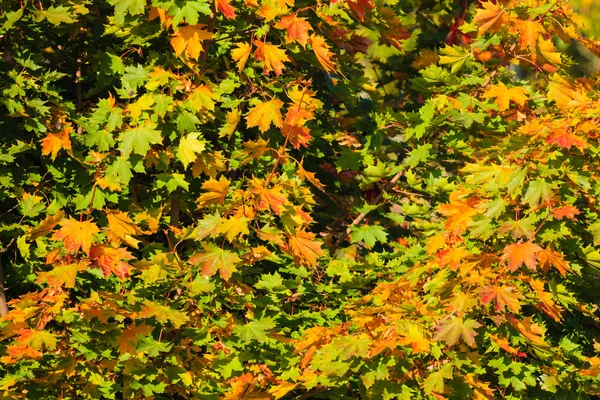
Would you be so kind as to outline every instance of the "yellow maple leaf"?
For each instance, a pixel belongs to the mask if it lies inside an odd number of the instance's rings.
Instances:
[[[264,132],[270,127],[271,123],[280,128],[283,126],[283,119],[280,111],[283,105],[282,101],[278,99],[272,99],[266,102],[259,102],[249,113],[246,118],[248,127],[258,126],[262,133]]]
[[[132,119],[137,120],[140,116],[142,112],[146,110],[150,110],[155,101],[151,94],[146,94],[141,96],[138,100],[128,105],[127,110],[129,112]]]
[[[532,55],[535,56],[536,43],[540,37],[541,39],[541,34],[544,30],[543,26],[539,22],[530,20],[525,21],[517,20],[516,22],[519,32],[519,49],[526,49],[528,48],[533,51]]]
[[[506,16],[501,4],[499,3],[493,3],[489,1],[482,3],[482,8],[477,10],[476,15],[473,20],[474,24],[479,24],[479,34],[481,35],[488,30],[493,33],[499,30],[505,22]]]
[[[309,42],[317,59],[322,66],[326,72],[335,71],[335,66],[330,57],[334,54],[329,51],[329,45],[325,41],[324,37],[314,34],[310,36]]]
[[[522,106],[529,100],[526,90],[522,87],[518,87],[508,88],[504,83],[500,82],[496,85],[492,85],[483,95],[484,98],[496,98],[496,103],[500,111],[504,111],[508,109],[511,101],[512,101]]]
[[[556,48],[550,39],[546,40],[540,37],[537,43],[537,49],[540,54],[546,59],[552,63],[558,65],[562,64],[561,58],[560,56],[561,54]]]
[[[242,236],[249,234],[249,230],[248,225],[249,219],[245,217],[232,216],[227,219],[221,219],[219,224],[216,230],[217,234],[225,234],[226,239],[230,242],[232,242]]]
[[[68,124],[63,130],[57,133],[50,133],[41,141],[42,145],[42,155],[47,155],[51,154],[51,158],[54,160],[61,149],[71,151],[71,143],[69,135],[72,131],[72,127]]]
[[[239,70],[242,71],[248,59],[251,52],[252,46],[248,43],[236,43],[237,48],[232,51],[232,57],[234,61],[236,61]]]
[[[202,45],[202,41],[212,39],[212,33],[204,29],[205,25],[201,24],[196,25],[189,25],[181,28],[176,32],[171,40],[171,43],[177,55],[181,55],[184,51],[187,56],[194,59],[198,59],[199,56],[203,49]]]
[[[107,215],[109,231],[109,240],[114,243],[119,241],[119,240],[137,249],[140,241],[134,238],[132,235],[137,235],[141,233],[141,231],[133,221],[129,217],[127,213],[119,211],[109,211]]]
[[[567,81],[556,73],[551,79],[550,83],[548,86],[548,101],[554,101],[559,108],[566,109],[580,109],[586,107],[589,102],[589,99],[585,93],[581,91],[573,84]]]
[[[66,250],[73,253],[81,249],[87,254],[89,254],[92,243],[96,234],[99,233],[99,229],[97,225],[90,221],[78,221],[69,217],[69,219],[61,221],[61,229],[53,235],[53,240],[64,240],[64,246]]]
[[[255,59],[263,62],[263,67],[265,75],[271,71],[274,71],[277,76],[279,76],[285,68],[283,62],[290,61],[285,52],[285,50],[281,49],[277,46],[258,41],[254,43],[258,49],[254,53],[254,57]]]
[[[195,110],[199,112],[206,110],[214,111],[215,104],[215,100],[218,100],[218,96],[208,87],[205,85],[200,85],[191,92],[187,99]]]
[[[224,204],[225,198],[227,195],[229,189],[230,181],[223,176],[218,180],[211,178],[202,185],[202,189],[207,190],[207,193],[204,193],[199,197],[198,201],[201,206],[216,204]]]
[[[180,141],[177,154],[179,159],[182,163],[186,169],[190,164],[196,160],[198,154],[205,150],[205,141],[199,138],[200,133],[196,132],[181,138]]]

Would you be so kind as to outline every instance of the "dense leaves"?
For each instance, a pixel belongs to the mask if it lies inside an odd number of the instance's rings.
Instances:
[[[583,35],[579,16],[562,1],[397,1],[191,0],[23,1],[6,1],[0,12],[0,123],[4,132],[0,141],[0,282],[0,391],[2,398],[155,398],[159,399],[428,398],[593,398],[600,395],[600,224],[597,206],[600,103],[597,77],[577,64],[577,54],[600,55],[600,42]]]

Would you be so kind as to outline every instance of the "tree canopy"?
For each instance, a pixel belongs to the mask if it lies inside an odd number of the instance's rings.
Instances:
[[[588,399],[600,397],[600,132],[600,77],[580,61],[600,54],[600,41],[583,34],[583,19],[563,0],[186,0],[4,0],[0,16],[0,399],[492,399]]]

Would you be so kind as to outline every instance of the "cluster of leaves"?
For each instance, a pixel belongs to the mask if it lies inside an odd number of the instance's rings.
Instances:
[[[0,122],[4,133],[0,141],[0,283],[0,393],[3,398],[158,398],[272,399],[287,398],[587,398],[600,395],[600,224],[597,206],[600,103],[599,78],[573,76],[575,63],[567,49],[574,43],[600,55],[600,42],[582,36],[579,18],[562,1],[431,1],[177,0],[12,0],[0,12]]]

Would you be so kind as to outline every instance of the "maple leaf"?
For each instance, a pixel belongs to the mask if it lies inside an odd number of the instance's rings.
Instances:
[[[512,347],[507,339],[503,339],[499,338],[496,334],[491,334],[490,337],[494,343],[504,350],[510,354],[521,357],[526,357],[526,353],[519,351],[519,349]]]
[[[120,340],[119,341],[119,353],[122,355],[128,353],[133,355],[137,354],[136,348],[139,341],[137,336],[145,336],[151,333],[155,328],[151,326],[144,323],[139,325],[133,324],[128,326],[124,330]]]
[[[450,203],[441,205],[438,209],[440,213],[448,217],[448,218],[445,224],[445,230],[458,235],[466,230],[474,215],[480,214],[480,211],[473,206],[473,202],[469,200],[463,201],[458,198],[462,193],[458,191],[452,193],[450,196]]]
[[[218,97],[211,89],[211,88],[205,85],[200,85],[191,92],[187,99],[195,110],[199,112],[206,110],[214,111],[215,101]]]
[[[500,2],[496,3],[489,1],[481,4],[483,8],[478,9],[473,21],[474,24],[479,24],[479,35],[481,35],[488,30],[492,33],[497,32],[503,25],[506,21],[506,17],[505,12],[502,8],[502,4]]]
[[[517,20],[516,24],[519,31],[519,49],[526,49],[528,48],[533,51],[532,55],[535,55],[536,45],[538,38],[541,37],[541,33],[544,32],[544,28],[539,22],[530,20],[525,21]]]
[[[275,72],[276,76],[279,76],[285,68],[283,62],[290,61],[284,50],[275,45],[268,44],[259,41],[255,42],[257,49],[254,53],[254,59],[262,61],[265,75],[271,71]]]
[[[279,22],[275,26],[277,29],[286,29],[286,45],[296,40],[305,48],[309,38],[309,30],[313,30],[310,24],[305,18],[298,18],[296,14],[291,15],[283,16]]]
[[[205,150],[205,142],[198,139],[200,134],[196,132],[181,138],[178,148],[178,158],[182,163],[186,169],[190,164],[196,160],[198,154]]]
[[[126,213],[118,211],[108,211],[107,214],[109,233],[109,239],[114,243],[117,238],[128,245],[137,249],[140,241],[134,238],[132,235],[138,235],[142,232],[137,225],[132,221]]]
[[[63,219],[64,215],[64,211],[60,211],[53,215],[49,215],[36,226],[29,231],[28,236],[29,240],[34,240],[42,236],[44,236],[51,232],[58,223]]]
[[[202,274],[208,277],[215,275],[218,271],[222,278],[227,281],[236,270],[235,264],[242,261],[237,254],[227,250],[224,250],[212,244],[204,245],[204,252],[196,254],[189,258],[189,262],[194,265],[202,265]]]
[[[557,146],[569,149],[573,146],[577,147],[581,152],[588,146],[587,142],[582,138],[578,136],[571,133],[564,129],[560,129],[560,130],[552,132],[547,139],[546,142],[550,144],[556,144]]]
[[[119,149],[124,157],[128,157],[132,152],[144,156],[150,148],[150,144],[161,144],[163,140],[160,131],[156,130],[157,125],[154,123],[150,123],[144,126],[140,126],[125,131],[120,134],[119,139],[121,142]]]
[[[232,51],[232,57],[234,61],[236,61],[239,71],[242,71],[249,57],[252,48],[250,44],[246,43],[236,43],[237,48]]]
[[[488,286],[480,288],[480,293],[483,305],[490,303],[493,300],[495,304],[495,309],[497,312],[502,311],[507,307],[513,312],[518,313],[520,309],[520,305],[519,301],[521,297],[519,292],[514,287],[500,286]]]
[[[207,181],[202,184],[202,189],[209,191],[207,193],[203,193],[198,199],[198,203],[202,206],[217,204],[223,205],[229,189],[230,181],[223,176],[218,180],[211,178]]]
[[[537,43],[537,49],[540,54],[547,60],[552,63],[558,65],[562,64],[561,58],[561,54],[556,48],[550,39],[546,40],[540,37]]]
[[[232,242],[238,239],[239,236],[243,236],[249,234],[248,223],[250,220],[250,218],[233,216],[225,220],[221,220],[216,230],[217,234],[226,234],[227,241]]]
[[[281,215],[285,207],[288,203],[287,197],[282,192],[282,188],[277,185],[271,188],[265,188],[263,180],[257,179],[253,179],[250,183],[250,192],[256,196],[257,196],[256,203],[256,207],[260,210],[266,210],[270,209],[277,214]]]
[[[85,264],[75,263],[70,264],[54,266],[53,270],[38,273],[36,280],[37,284],[47,283],[49,287],[56,288],[60,287],[73,288],[75,284],[77,273],[85,268]]]
[[[176,32],[171,40],[171,44],[179,57],[184,51],[187,56],[194,59],[198,59],[199,56],[203,49],[202,41],[212,39],[212,33],[204,29],[206,26],[202,24],[195,25],[189,25],[181,28]]]
[[[41,141],[42,145],[42,155],[51,155],[52,160],[54,160],[58,154],[59,151],[63,149],[71,152],[71,143],[70,139],[69,134],[73,129],[67,126],[64,130],[55,134],[54,133],[50,133]]]
[[[556,268],[563,277],[565,277],[567,273],[572,271],[572,270],[561,254],[553,250],[549,247],[536,254],[542,270],[547,271],[552,265]]]
[[[430,352],[430,343],[429,339],[425,338],[422,332],[417,325],[413,323],[408,323],[408,329],[405,329],[402,333],[403,337],[399,339],[398,343],[405,346],[410,345],[412,349],[414,354],[425,353]]]
[[[91,248],[90,255],[90,259],[94,260],[97,266],[101,268],[105,277],[110,276],[112,272],[118,277],[122,279],[129,277],[129,272],[131,265],[122,260],[129,260],[136,259],[124,248],[117,248],[101,245],[96,245]]]
[[[575,217],[576,216],[580,214],[580,211],[576,208],[571,205],[566,205],[568,206],[563,206],[553,210],[553,214],[556,219],[560,220],[566,217],[568,219],[574,219]]]
[[[260,138],[255,141],[248,141],[241,144],[244,148],[243,153],[245,157],[242,162],[242,166],[246,164],[252,160],[259,158],[266,152],[269,150],[268,143],[264,139]]]
[[[278,99],[272,99],[266,102],[260,102],[252,108],[246,118],[248,128],[256,126],[264,133],[273,123],[277,127],[281,128],[283,125],[283,121],[281,113],[281,109],[283,105],[282,101]]]
[[[162,324],[169,322],[176,328],[181,327],[186,322],[190,320],[187,314],[181,311],[175,310],[166,305],[148,300],[144,300],[144,306],[139,313],[137,317],[146,318],[154,317],[156,321]]]
[[[236,131],[237,126],[241,118],[240,110],[236,108],[228,112],[225,124],[220,128],[219,133],[219,137],[226,137],[230,138],[232,134]]]
[[[282,129],[282,133],[287,138],[294,148],[298,149],[302,146],[306,147],[312,138],[310,135],[310,130],[303,126],[307,119],[312,119],[313,114],[303,109],[289,108]]]
[[[323,251],[321,248],[321,243],[314,241],[315,234],[303,230],[299,230],[292,235],[288,233],[289,248],[290,252],[294,258],[295,263],[298,265],[303,264],[312,267],[317,267],[317,257],[323,256]]]
[[[329,50],[329,45],[325,41],[324,37],[314,34],[310,36],[309,42],[319,62],[326,72],[335,71],[335,65],[331,59],[332,54]]]
[[[144,94],[146,95],[141,96],[138,100],[128,105],[127,110],[129,112],[132,119],[136,120],[139,118],[143,111],[150,110],[155,102],[153,96],[149,94]]]
[[[150,6],[150,12],[148,17],[148,21],[152,21],[154,19],[159,18],[161,24],[162,24],[168,29],[172,24],[173,17],[169,16],[168,12],[169,11],[164,9],[157,7]]]
[[[28,329],[20,329],[15,331],[17,336],[14,344],[7,346],[5,355],[0,358],[0,362],[7,364],[13,364],[19,360],[24,358],[29,359],[37,359],[43,355],[42,349],[46,348],[52,350],[56,349],[58,340],[55,335],[47,331]]]
[[[465,343],[473,347],[475,344],[475,337],[477,334],[474,329],[481,327],[481,324],[471,319],[463,320],[463,318],[452,316],[454,317],[447,318],[436,325],[435,329],[437,332],[434,338],[437,341],[444,340],[448,346],[452,346],[456,344],[461,336]]]
[[[216,9],[220,12],[228,19],[235,19],[236,16],[235,11],[236,13],[236,8],[230,5],[231,0],[216,0]]]
[[[544,281],[535,278],[531,278],[529,282],[531,286],[535,291],[538,296],[542,302],[538,305],[543,311],[557,322],[560,322],[562,319],[562,313],[563,309],[556,304],[552,299],[552,294],[545,291],[545,285]]]
[[[509,88],[503,83],[499,81],[498,85],[493,85],[483,94],[483,98],[496,98],[496,103],[500,111],[504,111],[508,109],[511,101],[523,106],[528,99],[526,90],[522,87],[517,87]]]
[[[508,266],[511,271],[516,271],[523,264],[531,270],[536,270],[536,253],[542,251],[542,248],[530,241],[523,243],[511,244],[505,247],[501,260],[504,261],[508,260]]]
[[[361,22],[364,22],[366,12],[375,8],[375,6],[372,0],[347,0],[347,4],[348,6]]]
[[[201,240],[208,236],[214,236],[217,232],[217,228],[221,222],[221,218],[218,213],[211,215],[206,215],[203,219],[199,221],[195,231],[196,237],[197,240]]]
[[[586,107],[589,102],[589,99],[586,94],[579,90],[573,83],[569,82],[559,75],[555,73],[552,77],[548,86],[548,93],[547,97],[549,101],[554,101],[558,107],[566,110],[575,109],[580,109]]]
[[[74,253],[81,249],[87,254],[89,254],[92,243],[96,234],[99,233],[99,229],[96,224],[88,220],[82,222],[69,218],[69,219],[60,221],[61,229],[53,235],[53,240],[64,240],[64,246],[67,251]]]

